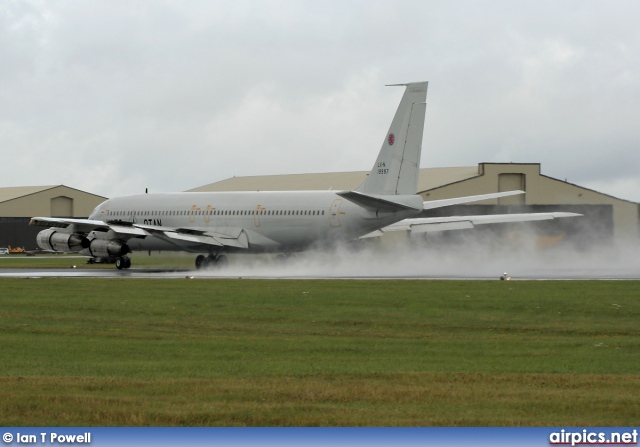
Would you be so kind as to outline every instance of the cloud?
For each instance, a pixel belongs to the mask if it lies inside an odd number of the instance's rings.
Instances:
[[[154,191],[184,190],[232,176],[370,169],[402,92],[383,84],[425,80],[430,82],[422,166],[466,166],[484,162],[541,162],[545,174],[583,184],[597,184],[604,192],[621,191],[629,199],[629,193],[615,186],[639,173],[637,117],[640,105],[640,33],[635,19],[640,11],[638,3],[624,0],[614,7],[603,2],[541,2],[526,4],[506,1],[458,2],[381,1],[304,3],[287,1],[207,2],[57,2],[31,1],[3,3],[0,7],[0,142],[9,169],[2,179],[5,186],[60,183],[105,196],[135,193],[147,187]]]

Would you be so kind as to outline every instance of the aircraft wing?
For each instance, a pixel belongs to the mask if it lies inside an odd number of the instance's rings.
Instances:
[[[134,225],[137,227],[149,233],[151,235],[163,239],[176,245],[181,245],[185,243],[210,245],[220,247],[231,247],[245,249],[249,248],[248,238],[243,228],[233,227],[216,228],[203,230],[188,228],[177,228],[159,227],[148,225]]]
[[[553,212],[549,213],[531,213],[509,214],[484,215],[468,216],[456,216],[429,218],[422,218],[406,219],[373,232],[361,237],[364,238],[380,236],[386,232],[399,231],[410,231],[413,233],[421,233],[451,230],[472,229],[478,225],[500,223],[518,222],[548,220],[561,218],[582,216],[582,214],[565,212]]]
[[[103,221],[86,219],[33,217],[28,225],[62,228],[73,226],[73,231],[81,233],[88,233],[92,231],[113,231],[125,239],[136,237],[144,238],[149,236],[163,239],[176,245],[180,245],[185,243],[192,244],[196,243],[221,247],[226,246],[238,248],[248,248],[248,238],[242,228],[216,228],[204,230],[188,228],[178,228],[140,224],[124,221]]]
[[[89,232],[95,230],[105,230],[109,229],[109,224],[103,221],[85,219],[63,218],[39,217],[32,217],[28,225],[35,226],[41,226],[61,228],[66,228],[72,225],[75,225],[75,229],[80,232]]]

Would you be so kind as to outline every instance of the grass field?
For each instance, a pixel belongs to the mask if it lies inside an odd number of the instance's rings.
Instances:
[[[146,426],[332,426],[569,425],[612,426],[637,425],[640,412],[640,290],[638,281],[440,281],[254,280],[12,279],[0,279],[1,294],[0,321],[0,425],[9,426],[51,425]]]
[[[0,268],[22,268],[45,269],[66,269],[74,266],[79,269],[115,269],[115,264],[87,264],[88,257],[74,255],[52,254],[39,254],[35,256],[28,257],[21,254],[7,255],[0,256]],[[195,268],[195,255],[183,253],[156,254],[155,252],[153,256],[148,256],[144,253],[136,252],[131,257],[135,268],[166,268],[189,269]]]

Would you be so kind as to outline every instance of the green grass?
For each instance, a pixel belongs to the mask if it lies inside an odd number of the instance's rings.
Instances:
[[[0,425],[197,425],[320,426],[332,425],[401,426],[425,425],[634,425],[640,412],[640,328],[640,290],[636,281],[371,281],[59,279],[1,279],[0,322]]]
[[[54,254],[41,253],[34,256],[27,256],[23,254],[4,255],[0,256],[0,268],[9,269],[9,268],[30,269],[66,269],[74,267],[80,269],[115,269],[114,264],[87,264],[89,258],[76,255]],[[133,268],[158,268],[181,269],[191,269],[195,268],[195,255],[184,253],[163,253],[159,254],[155,252],[150,256],[143,252],[137,252],[131,255]]]

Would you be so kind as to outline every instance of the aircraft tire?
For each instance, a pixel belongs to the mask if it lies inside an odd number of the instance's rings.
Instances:
[[[115,262],[116,268],[119,270],[126,268],[126,262],[124,258],[120,257],[117,257]]]
[[[206,266],[207,265],[206,258],[204,255],[198,255],[195,261],[195,265],[197,270],[199,270]]]
[[[217,258],[211,254],[205,258],[204,263],[204,267],[207,268],[211,268],[216,266],[217,262]]]
[[[229,263],[228,257],[224,255],[219,255],[216,259],[216,265],[219,267],[224,267],[228,265]]]

